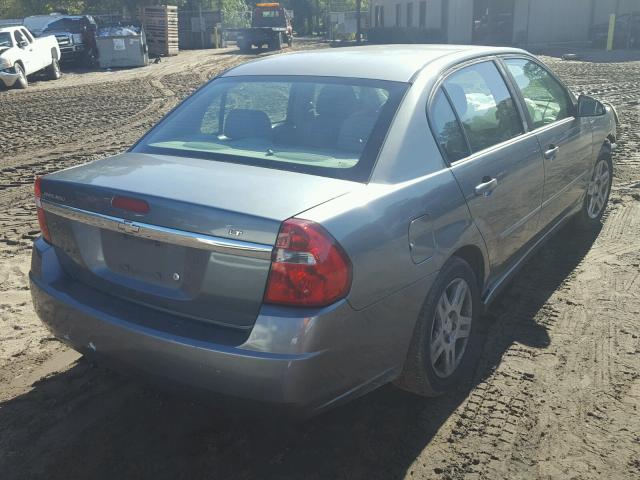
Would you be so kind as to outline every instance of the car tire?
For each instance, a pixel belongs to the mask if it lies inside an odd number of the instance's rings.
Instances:
[[[443,266],[427,296],[417,322],[403,371],[395,383],[400,388],[422,396],[439,396],[451,390],[463,381],[466,376],[472,372],[471,366],[479,351],[478,338],[476,332],[480,308],[480,294],[476,275],[468,263],[461,258],[453,257]],[[458,294],[462,296],[462,302],[455,301]],[[465,289],[460,294],[458,288]]]
[[[592,171],[590,180],[587,186],[582,207],[575,217],[575,224],[578,229],[585,231],[592,231],[598,229],[601,225],[602,217],[606,209],[610,195],[613,178],[613,165],[611,152],[609,146],[604,146],[600,153]]]
[[[28,86],[28,80],[25,72],[22,66],[18,63],[17,62],[14,66],[14,71],[19,74],[19,77],[14,86],[19,89],[26,89]]]
[[[52,58],[52,62],[47,69],[47,75],[50,80],[56,80],[60,78],[61,76],[61,72],[59,63],[58,59]]]

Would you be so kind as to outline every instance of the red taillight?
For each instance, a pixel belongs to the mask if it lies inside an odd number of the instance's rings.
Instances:
[[[273,304],[314,307],[326,306],[347,295],[351,284],[351,264],[346,254],[332,236],[318,224],[310,221],[293,218],[285,221],[281,226],[272,255],[272,262],[265,295],[265,302]]]
[[[34,185],[35,200],[37,211],[37,216],[41,232],[44,239],[50,243],[51,241],[49,230],[47,225],[44,211],[42,207],[41,200],[42,193],[41,186],[41,177],[36,177]]]
[[[150,208],[147,202],[143,200],[127,197],[117,196],[113,197],[111,203],[112,207],[128,211],[139,214],[145,214],[150,212]]]

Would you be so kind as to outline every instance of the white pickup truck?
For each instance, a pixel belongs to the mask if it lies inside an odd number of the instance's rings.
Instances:
[[[60,50],[55,36],[36,38],[23,26],[0,28],[0,83],[8,87],[26,88],[28,84],[27,77],[44,69],[50,79],[57,79],[61,76],[59,64]]]

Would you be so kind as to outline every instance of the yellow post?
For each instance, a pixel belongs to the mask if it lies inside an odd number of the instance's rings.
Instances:
[[[610,15],[609,24],[608,34],[607,47],[607,51],[611,51],[613,48],[615,27],[616,17],[615,13]]]

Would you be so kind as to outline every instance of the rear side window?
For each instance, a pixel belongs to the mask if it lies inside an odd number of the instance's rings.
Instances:
[[[466,157],[470,154],[465,137],[449,102],[440,88],[433,101],[431,112],[432,127],[437,141],[449,162],[451,163]]]
[[[538,128],[563,119],[572,116],[573,105],[565,88],[547,71],[536,63],[525,59],[506,59],[505,63],[522,94],[534,128]]]
[[[505,83],[496,66],[491,60],[460,69],[449,76],[445,81],[443,87],[446,91],[455,109],[464,129],[472,151],[477,152],[520,135],[524,132],[523,125],[515,104]]]

